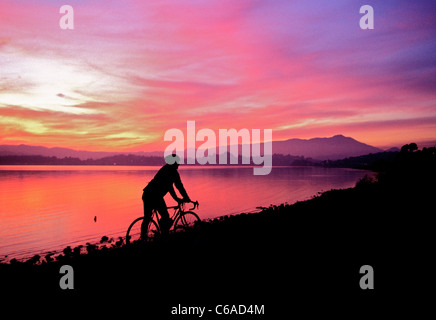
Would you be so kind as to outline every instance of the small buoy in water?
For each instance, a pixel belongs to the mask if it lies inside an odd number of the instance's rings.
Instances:
[[[94,222],[96,222],[97,218],[96,215],[94,218]]]

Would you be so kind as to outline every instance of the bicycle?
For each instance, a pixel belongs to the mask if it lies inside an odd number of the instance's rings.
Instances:
[[[176,206],[171,206],[166,208],[175,210],[174,211],[171,217],[173,223],[171,227],[174,232],[179,232],[191,227],[197,223],[201,221],[197,214],[190,210],[194,210],[199,207],[198,201],[192,201],[188,202],[180,203]],[[151,218],[149,223],[147,227],[146,238],[144,240],[148,241],[161,234],[160,217],[156,209],[153,209]],[[141,239],[141,229],[142,221],[144,218],[143,216],[134,220],[130,225],[127,231],[126,236],[126,244],[132,243],[136,241]],[[195,205],[186,211],[185,212],[184,208],[185,203],[192,203]]]

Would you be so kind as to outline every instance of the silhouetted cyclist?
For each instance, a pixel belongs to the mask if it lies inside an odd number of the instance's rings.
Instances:
[[[180,158],[174,154],[169,156],[165,157],[166,164],[160,169],[154,177],[143,190],[142,198],[144,205],[144,219],[141,228],[141,234],[146,236],[148,225],[152,216],[152,210],[156,209],[161,216],[160,225],[162,234],[167,234],[172,224],[172,220],[170,219],[166,204],[163,197],[169,192],[174,199],[178,203],[191,201],[181,181],[180,176],[177,170],[179,166]],[[181,199],[177,197],[173,185],[178,189],[183,198]]]

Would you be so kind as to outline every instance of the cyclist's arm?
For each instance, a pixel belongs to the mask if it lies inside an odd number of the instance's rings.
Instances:
[[[171,196],[172,196],[175,201],[180,202],[183,200],[179,198],[178,197],[173,187],[173,185],[171,185],[169,189],[169,192]]]
[[[176,172],[176,178],[174,184],[179,191],[182,196],[184,201],[191,201],[181,181],[180,176],[178,172]],[[173,190],[174,192],[174,189]]]

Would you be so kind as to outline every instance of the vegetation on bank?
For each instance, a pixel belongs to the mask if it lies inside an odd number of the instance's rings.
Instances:
[[[0,165],[84,165],[125,166],[160,166],[165,164],[162,157],[152,156],[141,156],[130,154],[110,156],[98,159],[90,159],[82,160],[78,158],[70,157],[66,157],[62,158],[33,155],[18,155],[0,156]],[[381,152],[378,153],[332,161],[328,160],[322,161],[302,156],[298,156],[278,154],[272,155],[272,166],[310,166],[341,167],[374,170],[378,169],[378,163],[383,162],[388,162],[393,160],[398,152]],[[250,159],[251,164],[242,164],[242,156],[239,156],[236,164],[240,166],[255,165]],[[228,164],[232,157],[228,154]],[[198,165],[197,159],[194,165]]]
[[[100,165],[111,166],[115,165],[120,166],[160,166],[165,164],[163,157],[151,156],[142,156],[130,154],[123,154],[121,155],[110,156],[97,159],[90,159],[82,160],[78,158],[70,157],[59,158],[54,156],[51,157],[35,155],[16,155],[0,156],[0,165]],[[306,158],[303,156],[294,156],[290,155],[274,154],[272,157],[272,162],[274,166],[300,166],[319,165],[321,161],[316,161],[310,158]],[[251,164],[242,164],[242,156],[239,156],[237,160],[237,165],[241,166],[254,165],[256,164],[251,160]],[[233,157],[227,154],[227,163],[231,163],[230,161]],[[199,165],[197,160],[193,161],[194,165]],[[219,163],[218,159],[215,163]]]

